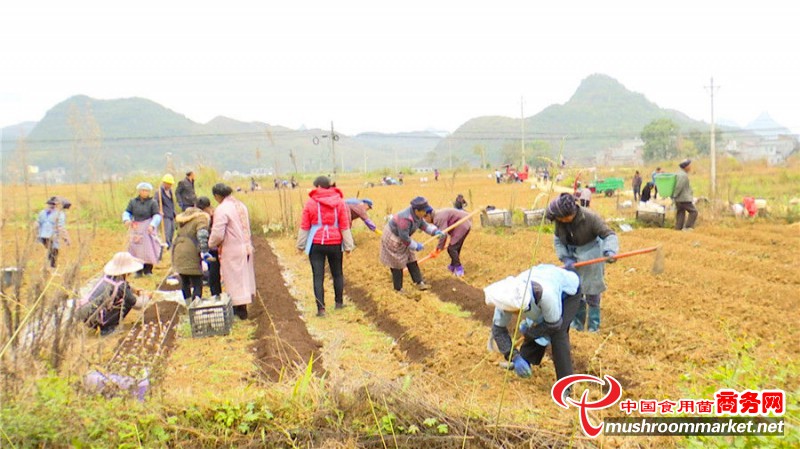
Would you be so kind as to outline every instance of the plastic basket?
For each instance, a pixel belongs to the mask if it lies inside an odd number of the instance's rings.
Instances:
[[[233,310],[231,301],[229,295],[223,294],[218,297],[212,298],[205,298],[193,301],[189,308],[189,316],[192,333],[192,337],[202,337],[222,335],[228,335],[231,330],[233,319]]]
[[[524,210],[524,222],[525,226],[536,226],[540,225],[542,219],[545,215],[545,209],[535,209],[533,210]],[[550,221],[545,218],[545,223],[550,223]]]
[[[494,210],[486,211],[481,214],[481,223],[482,227],[512,227],[512,215],[509,210],[495,209]]]
[[[655,185],[657,189],[659,195],[663,198],[668,198],[672,196],[676,183],[677,178],[677,174],[667,173],[660,173],[655,175]]]

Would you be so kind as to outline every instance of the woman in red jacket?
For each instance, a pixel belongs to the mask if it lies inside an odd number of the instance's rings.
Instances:
[[[324,286],[323,288],[325,261],[327,258],[333,280],[335,297],[335,309],[343,308],[343,289],[344,285],[343,266],[343,251],[349,252],[355,247],[350,229],[350,212],[344,200],[341,190],[331,184],[330,179],[322,175],[314,180],[314,189],[309,194],[310,198],[305,205],[297,242],[297,249],[308,254],[312,269],[314,290],[318,311],[316,316],[325,317]]]

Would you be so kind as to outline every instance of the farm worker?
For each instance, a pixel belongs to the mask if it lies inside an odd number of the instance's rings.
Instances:
[[[464,209],[468,204],[463,195],[464,194],[458,194],[454,202],[454,208],[460,210]]]
[[[243,320],[247,319],[247,304],[251,303],[256,290],[254,267],[254,249],[251,238],[249,214],[246,206],[232,195],[232,188],[222,183],[218,183],[211,188],[215,199],[219,204],[215,210],[208,244],[210,248],[217,249],[219,255],[221,276],[225,283],[225,288],[232,301],[234,313],[237,317]]]
[[[435,181],[439,182],[438,181],[440,173],[437,167],[435,170],[434,168],[434,173]]]
[[[343,299],[344,278],[343,271],[343,252],[350,253],[355,247],[350,229],[350,211],[343,198],[343,193],[325,176],[318,176],[313,183],[315,188],[309,192],[309,199],[304,206],[297,242],[297,249],[308,254],[313,276],[313,285],[318,317],[324,317],[326,313],[324,297],[324,281],[325,263],[327,259],[333,281],[335,302],[335,309],[344,308]]]
[[[196,298],[202,298],[203,282],[202,255],[210,259],[208,244],[210,216],[199,207],[199,206],[210,206],[210,200],[206,197],[199,197],[197,201],[198,207],[189,207],[176,217],[177,232],[172,249],[172,269],[179,274],[181,279],[183,297],[188,303]]]
[[[140,272],[143,268],[143,262],[127,252],[117,252],[103,268],[104,275],[86,296],[78,300],[76,318],[82,321],[90,328],[100,329],[101,335],[105,336],[113,332],[132,308],[143,309],[149,300],[148,296],[130,286],[127,280],[128,275],[135,272]]]
[[[172,186],[175,180],[171,174],[166,174],[162,179],[162,183],[157,194],[156,199],[159,205],[159,212],[162,216],[162,226],[164,233],[165,242],[168,248],[171,248],[175,227],[175,215],[176,217]]]
[[[424,197],[415,197],[410,203],[410,207],[398,213],[392,217],[384,228],[381,241],[380,260],[382,264],[389,267],[391,271],[394,290],[398,292],[403,292],[403,269],[407,268],[416,287],[420,290],[428,290],[429,286],[424,281],[415,256],[414,252],[422,251],[423,247],[421,243],[414,241],[411,237],[416,230],[420,229],[429,234],[443,239],[447,236],[435,226],[427,222],[423,219],[432,209]]]
[[[494,174],[496,181],[497,185],[501,183],[502,175],[499,169],[496,169]]]
[[[361,218],[369,229],[373,232],[375,232],[377,227],[374,222],[370,218],[368,213],[373,207],[373,201],[367,198],[362,199],[352,198],[345,201],[346,205],[349,209],[350,213],[350,218],[351,224],[355,219]]]
[[[681,171],[677,173],[675,187],[671,198],[674,202],[676,207],[676,219],[675,230],[691,231],[694,229],[694,225],[699,213],[693,203],[693,194],[688,175],[691,171],[691,159],[686,159],[679,164]],[[686,215],[688,211],[688,220],[686,220]]]
[[[546,210],[546,217],[555,223],[554,245],[557,257],[562,261],[566,269],[573,269],[576,262],[605,257],[608,263],[616,262],[614,258],[619,249],[618,238],[601,217],[589,209],[578,206],[571,195],[566,193],[551,201]],[[598,263],[575,269],[581,281],[580,293],[582,297],[572,324],[577,331],[583,331],[586,318],[587,303],[589,316],[588,328],[589,332],[598,332],[601,320],[600,308],[601,294],[607,289],[604,280],[604,263]]]
[[[219,256],[217,249],[208,248],[208,254],[201,254],[207,265],[208,269],[207,273],[210,292],[212,297],[220,295],[222,293]],[[213,229],[213,221],[214,209],[211,205],[210,200],[206,197],[198,197],[196,203],[196,207],[206,213],[210,218],[209,225],[209,229]]]
[[[192,171],[188,171],[185,178],[179,182],[175,192],[176,197],[181,208],[181,210],[185,210],[195,204],[196,196],[194,184],[195,182],[195,173]]]
[[[581,207],[589,208],[591,200],[592,194],[591,190],[588,186],[584,186],[580,191],[579,199]]]
[[[66,216],[64,212],[58,208],[59,202],[56,197],[52,197],[46,201],[46,207],[38,215],[36,223],[38,230],[37,236],[39,241],[47,250],[47,257],[51,268],[55,268],[59,252],[60,242],[63,239],[66,244],[70,244],[66,229]]]
[[[449,243],[447,247],[447,251],[451,259],[451,264],[447,267],[449,271],[459,277],[464,276],[464,269],[460,259],[460,254],[463,244],[471,229],[471,222],[467,220],[446,233],[449,235]],[[426,216],[426,220],[434,224],[438,229],[443,230],[449,227],[470,214],[462,210],[450,208],[443,208],[445,209],[433,210]],[[439,239],[437,251],[440,251],[444,249],[447,239]]]
[[[576,273],[548,264],[541,264],[524,271],[516,276],[507,278],[487,286],[484,290],[486,304],[494,306],[495,310],[492,326],[492,337],[497,348],[512,365],[517,375],[526,379],[532,375],[531,366],[540,364],[547,346],[552,342],[552,356],[558,380],[573,373],[569,335],[570,324],[576,312],[579,302],[579,278]],[[523,315],[520,319],[520,332],[525,339],[519,349],[514,348],[507,326],[520,310]]]
[[[632,187],[634,198],[634,202],[638,202],[639,200],[641,190],[642,186],[642,178],[639,171],[637,170],[633,178],[632,183]]]
[[[651,181],[653,184],[653,189],[652,193],[653,193],[652,197],[653,199],[657,199],[657,187],[655,187],[656,174],[657,175],[663,172],[662,171],[661,167],[657,167],[655,171],[651,173]]]
[[[653,182],[648,181],[643,188],[641,192],[640,202],[644,202],[644,203],[648,202],[651,198],[652,193],[655,188],[655,186]]]
[[[129,230],[129,244],[128,251],[135,257],[143,261],[143,269],[137,272],[137,277],[152,275],[153,265],[157,263],[161,254],[161,247],[156,237],[156,231],[162,219],[157,202],[151,196],[153,189],[152,185],[146,182],[142,182],[137,185],[138,196],[130,200],[126,209],[123,213],[122,220]]]

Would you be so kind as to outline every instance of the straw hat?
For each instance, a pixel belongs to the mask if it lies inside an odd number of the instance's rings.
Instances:
[[[127,252],[117,252],[112,258],[104,267],[104,273],[109,276],[118,276],[133,273],[143,269],[143,262]]]

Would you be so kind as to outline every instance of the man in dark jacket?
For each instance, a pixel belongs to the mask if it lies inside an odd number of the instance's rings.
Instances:
[[[171,248],[175,227],[175,217],[176,217],[172,187],[175,178],[170,174],[166,174],[162,179],[162,183],[156,196],[156,200],[159,206],[159,211],[162,216],[162,224],[164,232],[164,237],[167,248]]]
[[[693,194],[688,175],[691,170],[691,160],[687,159],[678,164],[682,171],[677,174],[676,184],[673,191],[672,198],[676,207],[676,216],[675,229],[685,231],[693,231],[698,212],[693,203]],[[688,212],[688,220],[685,218]]]
[[[178,183],[175,193],[178,203],[183,211],[190,207],[194,206],[196,199],[195,186],[194,188],[195,175],[193,171],[186,172],[186,177]]]

